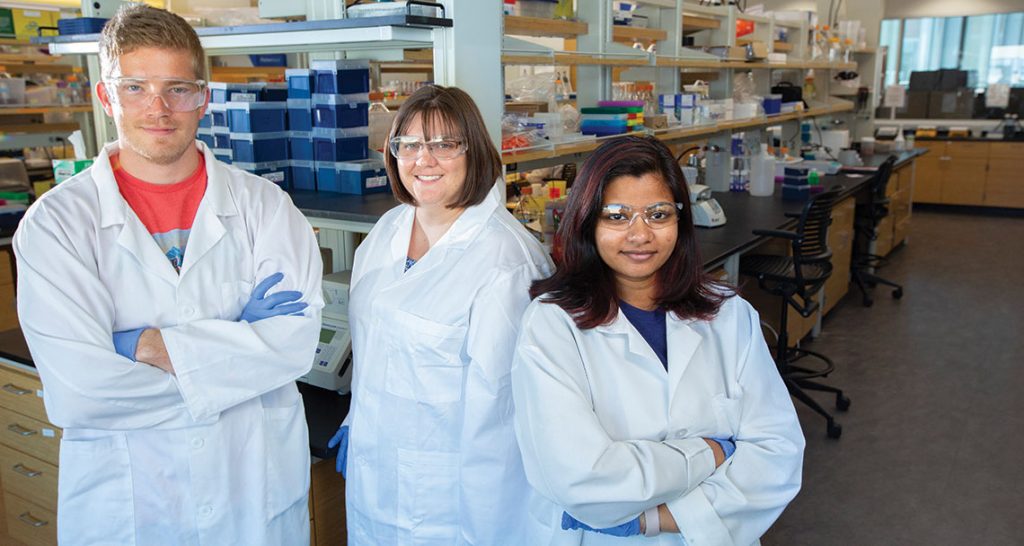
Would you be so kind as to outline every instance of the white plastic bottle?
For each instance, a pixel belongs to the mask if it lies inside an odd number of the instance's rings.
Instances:
[[[893,149],[896,151],[904,151],[906,142],[903,134],[903,130],[902,125],[900,125],[894,140]]]
[[[764,197],[771,196],[774,191],[774,181],[776,165],[776,158],[767,152],[767,143],[760,144],[760,152],[753,157],[751,163],[751,180],[749,188],[749,193],[753,196]]]

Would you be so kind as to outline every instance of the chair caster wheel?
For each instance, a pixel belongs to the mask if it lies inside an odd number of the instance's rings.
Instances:
[[[897,300],[902,298],[903,294],[903,292],[902,288],[898,288],[892,291],[892,297]]]
[[[868,298],[864,298],[862,301],[863,306],[866,307],[871,307],[874,303],[873,299]]]
[[[830,420],[827,424],[827,435],[829,438],[836,439],[840,438],[842,432],[842,428],[840,424]]]
[[[843,395],[839,394],[836,399],[836,408],[840,411],[846,411],[849,409],[851,402],[850,398]]]

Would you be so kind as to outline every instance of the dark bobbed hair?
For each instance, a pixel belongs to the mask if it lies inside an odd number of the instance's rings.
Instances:
[[[416,115],[420,115],[425,139],[441,136],[452,136],[462,139],[468,148],[465,154],[467,164],[466,177],[462,188],[448,208],[464,208],[482,203],[503,171],[500,156],[490,139],[480,111],[470,96],[461,89],[428,84],[414,92],[400,107],[393,123],[388,139],[402,135]],[[401,183],[396,158],[385,150],[385,165],[395,196],[400,202],[417,206],[415,198]]]
[[[627,136],[607,141],[593,152],[583,164],[572,188],[558,232],[563,244],[563,251],[554,274],[550,277],[536,281],[531,285],[530,296],[536,298],[546,294],[543,301],[554,303],[570,314],[579,328],[588,329],[613,321],[618,311],[618,297],[614,273],[600,257],[596,243],[596,229],[605,189],[611,182],[622,176],[640,177],[650,173],[659,175],[671,192],[676,202],[688,204],[689,198],[683,174],[671,151],[660,141],[652,137]],[[658,288],[655,300],[660,309],[673,312],[682,318],[710,319],[716,314],[722,302],[735,292],[729,285],[715,281],[704,272],[689,206],[684,206],[680,213],[677,242],[669,258],[656,274]]]

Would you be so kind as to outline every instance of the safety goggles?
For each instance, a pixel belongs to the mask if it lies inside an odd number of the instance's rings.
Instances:
[[[175,112],[190,112],[200,108],[206,101],[206,82],[202,80],[186,80],[167,78],[145,78],[119,77],[105,79],[104,82],[113,101],[127,111],[141,111],[150,107],[155,96],[160,98],[168,109]]]
[[[650,205],[638,211],[627,205],[615,204],[609,204],[602,207],[598,220],[600,226],[619,231],[629,230],[639,216],[652,229],[662,229],[678,222],[679,212],[684,207],[682,203],[659,202]]]
[[[389,149],[391,154],[398,159],[405,160],[417,159],[424,149],[434,158],[440,160],[451,160],[467,152],[467,145],[459,139],[451,137],[437,137],[427,141],[420,137],[410,136],[395,136],[389,142]]]

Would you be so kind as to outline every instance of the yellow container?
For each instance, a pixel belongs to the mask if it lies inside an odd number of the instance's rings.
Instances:
[[[59,11],[37,10],[32,10],[16,8],[12,10],[14,29],[15,33],[18,38],[30,38],[40,36],[39,28],[44,27],[56,27],[59,16]],[[42,36],[57,36],[57,31],[55,30],[42,32]]]

